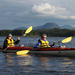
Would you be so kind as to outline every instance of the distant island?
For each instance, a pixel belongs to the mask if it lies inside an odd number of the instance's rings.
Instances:
[[[63,27],[58,26],[56,23],[46,23],[47,24],[41,25],[41,26],[33,27],[33,29],[32,32],[29,33],[28,36],[33,37],[34,36],[35,37],[35,36],[40,36],[42,33],[46,33],[48,36],[55,36],[55,37],[75,36],[75,28],[72,28],[71,26],[67,26],[66,24],[65,27],[63,26]],[[23,35],[26,29],[28,29],[23,27],[20,28],[20,27],[13,30],[0,30],[0,36],[7,36],[10,32],[13,36],[23,36]],[[67,26],[67,27],[66,26]],[[65,28],[66,27],[66,28]],[[70,28],[69,28],[70,27]]]
[[[75,36],[75,30],[63,29],[57,28],[53,28],[55,29],[46,29],[34,30],[29,33],[28,36],[32,37],[35,36],[39,36],[43,33],[45,33],[49,36],[61,37],[68,36]],[[14,36],[23,36],[23,35],[25,31],[26,30],[0,30],[0,36],[6,36],[10,33]]]

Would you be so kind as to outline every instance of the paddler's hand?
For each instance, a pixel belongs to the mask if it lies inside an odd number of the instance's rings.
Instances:
[[[20,37],[18,37],[17,40],[20,40]]]
[[[55,44],[55,42],[53,42],[53,47]]]
[[[25,37],[26,35],[27,34],[22,35]]]
[[[50,46],[53,47],[55,46],[55,42],[52,42],[54,43]]]

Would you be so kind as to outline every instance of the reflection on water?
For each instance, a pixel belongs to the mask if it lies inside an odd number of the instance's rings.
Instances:
[[[22,65],[27,66],[28,65],[32,65],[33,60],[32,59],[30,55],[23,55],[17,56],[17,54],[15,58],[14,55],[15,57],[14,53],[12,56],[12,53],[7,53],[5,56],[6,61],[8,65],[12,66],[13,65],[14,67],[15,63],[17,65]]]
[[[36,55],[24,55],[22,56],[11,53],[12,54],[8,53],[7,54],[1,53],[0,56],[0,61],[1,59],[0,64],[0,75],[11,75],[9,74],[14,75],[30,75],[28,74],[33,75],[51,75],[49,74],[54,75],[63,75],[67,74],[70,75],[74,75],[75,73],[75,67],[74,62],[75,64],[75,58],[71,59],[73,58],[67,57],[52,57],[48,56]]]
[[[27,65],[32,65],[33,60],[32,59],[30,55],[24,55],[20,57],[20,55],[18,58],[24,58],[22,60],[18,60],[17,63],[20,65],[29,66]]]

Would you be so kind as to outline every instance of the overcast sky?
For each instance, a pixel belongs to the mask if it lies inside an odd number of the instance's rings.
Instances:
[[[58,24],[59,25],[70,25],[75,26],[75,0],[0,0],[0,29],[13,29],[17,27],[25,26],[29,25],[28,26],[32,25],[36,26],[38,25],[42,25],[48,22],[53,22]]]

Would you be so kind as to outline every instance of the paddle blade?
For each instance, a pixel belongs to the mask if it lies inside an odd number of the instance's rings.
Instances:
[[[62,39],[62,43],[67,43],[71,41],[72,39],[72,37],[69,37],[67,38],[63,40]]]
[[[24,55],[29,53],[29,50],[23,50],[21,51],[17,51],[16,54],[19,55]]]
[[[25,34],[27,34],[32,31],[32,26],[31,26],[26,30]]]

